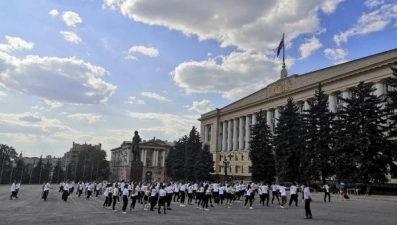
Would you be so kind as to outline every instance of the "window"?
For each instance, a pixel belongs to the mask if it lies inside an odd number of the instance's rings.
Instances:
[[[244,173],[244,166],[241,166],[241,173]]]
[[[249,173],[252,173],[252,167],[250,165],[248,168]]]
[[[299,102],[299,110],[301,114],[304,113],[304,108],[305,110],[304,106],[304,102]]]
[[[238,166],[236,164],[235,169],[235,173],[238,173]]]
[[[222,172],[222,166],[219,166],[219,172]]]
[[[212,128],[211,124],[209,127],[208,125],[208,130],[207,139],[209,143],[211,140],[211,126]]]
[[[244,161],[244,154],[241,155],[241,160]]]

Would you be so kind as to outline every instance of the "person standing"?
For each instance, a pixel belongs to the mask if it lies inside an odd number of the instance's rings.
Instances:
[[[62,201],[63,199],[66,203],[67,201],[67,199],[69,195],[69,191],[70,187],[69,180],[67,180],[64,185],[63,188]]]
[[[339,186],[339,190],[342,202],[344,200],[345,188],[345,184],[342,180]]]
[[[164,213],[165,215],[166,213],[166,199],[167,193],[164,189],[164,188],[163,184],[160,188],[159,193],[158,210],[158,214],[161,214],[161,207],[163,207]]]
[[[289,206],[291,206],[292,202],[295,202],[295,205],[298,206],[298,199],[297,192],[297,188],[293,182],[292,185],[290,187],[290,197]]]
[[[150,197],[150,211],[154,211],[154,208],[157,203],[157,190],[155,184],[153,184],[151,188]]]
[[[274,204],[274,201],[275,197],[276,197],[279,204],[280,204],[280,201],[278,195],[278,184],[277,186],[275,180],[271,186],[272,190],[272,204]]]
[[[310,204],[312,200],[312,199],[309,186],[307,185],[309,184],[305,184],[304,191],[303,190],[305,205],[305,212],[306,216],[305,219],[312,219],[312,215],[311,211]]]
[[[15,198],[18,198],[18,194],[20,189],[21,184],[20,183],[22,182],[18,181],[16,184],[15,191]]]
[[[138,190],[137,184],[134,184],[134,186],[132,188],[130,196],[132,201],[130,207],[130,211],[135,211],[135,208],[136,202],[138,198],[139,192],[139,188]]]
[[[115,209],[115,204],[120,201],[119,198],[119,191],[117,183],[113,189],[113,195],[112,193],[113,197],[113,203],[112,207],[113,211],[118,211],[116,210]]]
[[[248,185],[246,189],[246,196],[245,201],[244,208],[246,208],[246,206],[249,200],[250,204],[250,205],[249,209],[253,209],[252,205],[253,203],[252,198],[253,200],[252,194],[253,190],[252,190],[250,185]]]
[[[15,179],[11,186],[11,191],[10,200],[13,200],[15,198],[16,192],[16,182]]]
[[[281,201],[282,199],[280,206],[282,208],[284,208],[285,203],[287,202],[286,187],[285,188],[284,184],[281,184],[279,187],[280,194],[281,196]]]
[[[91,196],[92,190],[93,189],[92,184],[88,182],[87,191],[87,195],[86,200],[89,200],[90,196]]]
[[[47,199],[50,187],[50,183],[48,180],[44,186],[44,190],[42,199],[45,201],[47,201]]]
[[[329,187],[326,183],[323,187],[324,191],[324,202],[326,202],[326,199],[328,195],[328,202],[330,202],[330,192]]]
[[[186,189],[186,185],[182,183],[181,182],[179,193],[180,191],[180,207],[185,207],[185,201]]]
[[[269,190],[268,185],[264,183],[259,189],[261,190],[261,194],[260,197],[262,204],[263,207],[264,205],[266,200],[266,206],[269,206]]]
[[[122,191],[123,204],[122,211],[123,214],[126,214],[126,209],[128,205],[128,201],[129,191],[127,186],[126,188],[124,184],[124,189]]]

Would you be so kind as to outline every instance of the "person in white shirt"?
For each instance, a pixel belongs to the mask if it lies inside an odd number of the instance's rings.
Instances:
[[[87,196],[86,198],[88,201],[92,193],[93,187],[91,183],[88,183],[87,188]]]
[[[244,208],[246,208],[246,206],[249,200],[250,204],[250,205],[249,209],[253,209],[252,205],[253,203],[252,199],[253,195],[253,190],[251,189],[251,185],[248,185],[246,189],[246,196],[245,201]]]
[[[22,182],[18,181],[16,184],[15,190],[16,194],[15,192],[15,198],[18,198],[18,195],[21,184],[20,183]]]
[[[128,188],[124,188],[122,191],[123,204],[122,211],[123,214],[126,214],[126,209],[128,205],[128,200],[129,192]]]
[[[113,194],[113,203],[112,207],[113,211],[116,211],[115,208],[116,203],[120,201],[119,198],[119,191],[118,186],[116,183],[115,186],[114,185],[112,196]]]
[[[161,186],[159,190],[159,194],[158,209],[158,214],[161,214],[161,207],[163,207],[164,213],[165,215],[166,213],[166,199],[167,193],[164,189],[164,186]]]
[[[330,193],[329,188],[330,188],[326,183],[323,187],[324,191],[324,202],[326,202],[326,199],[328,195],[328,202],[330,202]]]
[[[269,189],[267,184],[263,184],[259,189],[260,189],[261,193],[260,197],[262,205],[264,206],[266,200],[266,205],[269,206]]]
[[[222,206],[223,204],[223,202],[225,198],[225,193],[226,187],[227,186],[223,185],[219,188],[219,201]],[[219,206],[219,203],[218,204]]]
[[[167,187],[166,186],[165,190],[167,194],[166,196],[167,208],[169,210],[173,210],[170,208],[173,195],[173,186],[170,182]]]
[[[108,197],[109,193],[109,183],[106,187],[104,192],[103,193],[104,197],[105,195],[105,200],[103,204],[103,208],[107,208],[109,200],[109,195]]]
[[[279,189],[282,201],[280,207],[283,208],[284,208],[284,206],[287,201],[286,186],[285,188],[284,184],[281,184],[279,187]]]
[[[78,196],[79,197],[80,197],[83,191],[84,186],[83,182],[79,182],[77,185],[77,189],[76,193]]]
[[[307,185],[309,184],[305,184],[304,191],[303,190],[305,205],[305,210],[306,218],[304,219],[312,219],[312,215],[310,207],[310,203],[312,200],[312,199],[309,186]]]
[[[96,192],[96,196],[95,196],[97,199],[100,192],[101,188],[101,183],[97,183],[95,187]]]
[[[15,179],[11,186],[11,193],[10,200],[13,200],[15,198],[16,190],[16,182]]]
[[[139,186],[136,185],[138,184],[133,184],[131,191],[131,192],[130,196],[132,201],[130,207],[130,211],[135,211],[135,207],[137,199],[138,199],[139,191]]]
[[[180,186],[177,182],[174,186],[174,193],[173,202],[177,201],[178,202],[179,202],[180,196],[180,191],[179,193],[180,187]]]
[[[150,211],[154,211],[154,208],[157,203],[157,190],[155,185],[153,184],[151,188],[150,197],[150,204],[151,206]]]
[[[297,188],[293,182],[292,185],[290,187],[290,197],[289,206],[291,206],[292,202],[295,202],[295,205],[298,206],[298,199],[297,192]]]
[[[47,201],[47,199],[50,187],[50,181],[47,181],[44,187],[44,190],[42,198],[44,201]]]
[[[275,180],[271,186],[272,192],[272,204],[274,204],[274,198],[276,197],[279,204],[280,204],[280,201],[278,195],[278,184],[277,186]]]
[[[70,185],[69,180],[67,180],[64,185],[63,188],[62,201],[63,199],[66,203],[67,201],[67,199],[69,195],[69,191]]]
[[[192,205],[193,195],[193,185],[189,184],[187,192],[188,192],[188,205]]]
[[[184,205],[185,201],[186,190],[186,186],[185,184],[181,184],[180,189],[180,205],[181,207],[185,207],[185,203]]]

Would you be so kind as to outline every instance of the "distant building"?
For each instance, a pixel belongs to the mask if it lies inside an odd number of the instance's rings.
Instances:
[[[65,153],[62,162],[62,166],[65,171],[66,169],[66,168],[70,163],[75,161],[77,158],[80,152],[84,151],[86,149],[94,147],[99,150],[101,150],[101,146],[102,147],[100,143],[97,145],[88,144],[84,143],[85,144],[80,144],[73,142],[73,145],[68,152]]]
[[[144,167],[143,168],[142,177],[143,181],[166,181],[167,179],[165,163],[165,160],[171,147],[173,146],[173,143],[168,142],[157,139],[146,141],[140,142],[140,156]],[[129,180],[131,168],[130,167],[130,162],[132,159],[131,144],[133,143],[130,141],[124,141],[120,147],[115,148],[111,150],[111,160],[110,164],[111,170],[110,181],[124,180]]]

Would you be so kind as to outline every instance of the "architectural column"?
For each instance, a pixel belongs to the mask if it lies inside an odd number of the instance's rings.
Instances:
[[[165,154],[165,150],[163,150],[162,153],[162,167],[165,167],[165,159],[166,155]]]
[[[328,98],[329,110],[331,112],[336,112],[336,94],[334,93],[330,93],[332,94],[329,94]]]
[[[244,143],[245,145],[244,138],[244,125],[245,119],[244,117],[240,117],[239,120],[239,148],[237,149],[244,149]],[[248,126],[248,124],[245,125]]]
[[[227,151],[227,127],[228,123],[227,121],[223,121],[222,126],[222,151]]]
[[[279,110],[277,107],[275,110],[274,127],[277,127],[278,120],[280,116]]]
[[[257,117],[256,113],[253,113],[252,116],[252,123],[251,123],[253,127],[256,123],[256,119]]]
[[[245,148],[246,150],[249,149],[249,144],[251,131],[250,126],[250,116],[248,115],[244,118],[246,119],[245,122]]]
[[[140,157],[141,155],[141,162],[144,162],[144,149],[142,149],[141,153]],[[133,154],[131,153],[130,153],[131,155]]]
[[[350,98],[350,94],[349,90],[344,90],[342,93],[342,97],[345,99],[349,99]],[[341,101],[343,102],[343,106],[346,106],[346,102]]]
[[[272,113],[271,109],[268,109],[266,112],[267,125],[268,125],[271,130],[272,124]]]
[[[310,107],[307,100],[305,101],[304,102],[304,108],[305,110],[309,110],[310,108]]]
[[[375,83],[375,84],[376,91],[375,92],[376,96],[382,96],[380,95],[384,94],[384,85],[383,81],[379,81]]]
[[[228,144],[227,146],[227,150],[230,151],[232,150],[232,134],[233,120],[229,120],[228,123],[228,131],[227,140],[228,138],[227,142]]]
[[[238,148],[238,118],[235,118],[233,121],[233,149],[231,150],[237,150]]]
[[[147,156],[147,149],[144,149],[142,154],[143,156],[143,160],[142,161],[144,166],[147,166],[147,160],[146,162]]]

